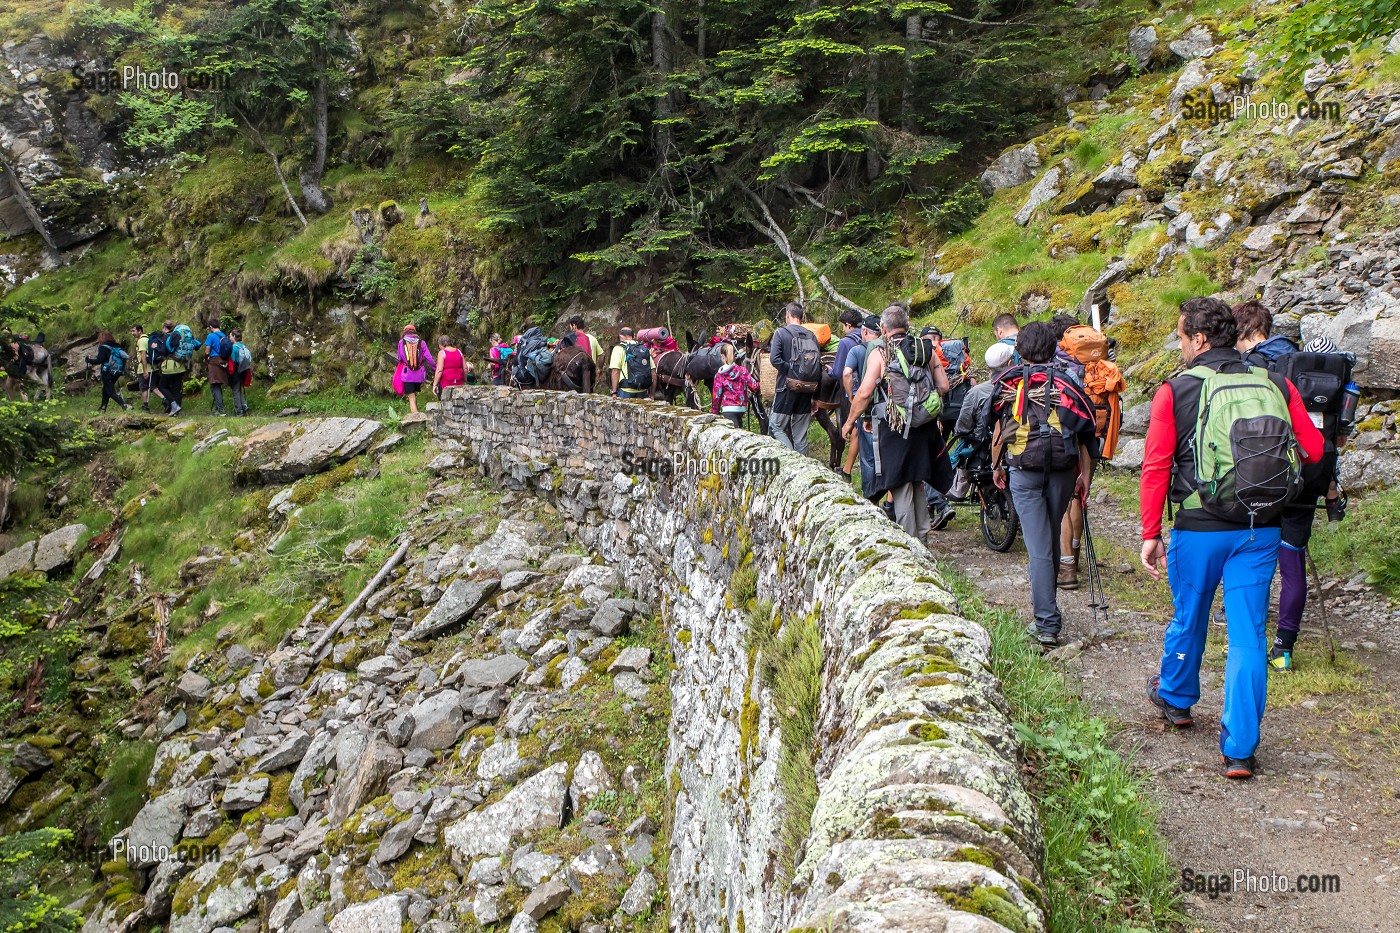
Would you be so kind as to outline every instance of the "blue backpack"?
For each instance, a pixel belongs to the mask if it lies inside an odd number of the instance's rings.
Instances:
[[[194,336],[188,325],[181,324],[176,326],[173,331],[167,338],[166,345],[169,354],[181,361],[187,363],[191,361],[195,353],[201,344]]]
[[[119,376],[125,371],[128,355],[122,348],[110,345],[108,359],[103,363],[102,371],[107,375]]]
[[[238,373],[245,372],[252,368],[252,362],[251,353],[248,348],[242,342],[233,344],[230,350],[230,359],[233,364],[233,372]]]

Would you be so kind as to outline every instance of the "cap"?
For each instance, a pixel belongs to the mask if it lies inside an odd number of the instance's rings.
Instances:
[[[984,355],[985,363],[989,369],[999,369],[1008,365],[1011,361],[1015,352],[1014,348],[1008,344],[998,342],[989,346]]]
[[[878,332],[881,328],[880,319],[877,315],[871,314],[867,314],[863,320],[862,325],[865,329]]]
[[[416,327],[412,324],[407,324],[403,329],[404,334],[412,333],[416,333]]]
[[[934,336],[940,338],[943,336],[940,330],[934,325],[926,325],[921,331],[920,335],[924,337]]]
[[[1325,336],[1318,336],[1309,341],[1303,348],[1304,352],[1329,354],[1338,352],[1338,348],[1334,341]]]

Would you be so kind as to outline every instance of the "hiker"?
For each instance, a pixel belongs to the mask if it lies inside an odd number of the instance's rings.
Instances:
[[[1057,647],[1064,620],[1055,599],[1062,522],[1071,498],[1087,499],[1096,449],[1094,408],[1081,389],[1061,368],[1053,365],[1056,343],[1051,324],[1032,321],[1018,332],[1016,349],[1023,362],[1006,370],[996,381],[998,388],[991,412],[996,420],[993,462],[995,485],[1009,491],[1020,522],[1027,552],[1036,639],[1043,648]]]
[[[751,397],[759,391],[759,383],[744,365],[736,360],[733,344],[724,343],[719,345],[719,353],[723,362],[713,381],[712,404],[712,413],[721,413],[737,427],[742,427]]]
[[[595,371],[601,363],[602,347],[596,337],[586,332],[584,318],[576,314],[567,321],[570,331],[560,342],[560,347],[577,346],[586,352],[593,363]]]
[[[811,421],[812,400],[820,387],[821,371],[821,350],[815,334],[803,325],[807,314],[799,302],[790,302],[785,308],[785,325],[774,333],[770,343],[770,361],[776,372],[776,391],[770,414],[770,434],[787,447],[805,455],[808,448],[808,432]]]
[[[227,365],[230,383],[232,390],[235,416],[246,416],[249,411],[244,391],[252,382],[252,358],[251,351],[243,342],[242,330],[234,329],[229,334],[231,340],[230,357]]]
[[[24,390],[24,381],[35,354],[24,341],[16,336],[11,336],[5,341],[8,351],[4,365],[4,395],[13,402],[15,391],[20,392],[20,402],[29,402],[29,395]]]
[[[1058,315],[1051,322],[1057,333],[1056,363],[1069,370],[1094,406],[1096,437],[1099,445],[1090,471],[1102,460],[1110,460],[1115,453],[1122,419],[1121,393],[1126,390],[1126,382],[1115,364],[1109,360],[1111,342],[1101,332],[1070,317]],[[1062,523],[1060,539],[1061,543],[1057,580],[1058,589],[1077,590],[1081,542],[1084,526],[1083,504],[1077,498],[1070,501]]]
[[[861,328],[861,344],[847,352],[842,373],[843,386],[847,397],[853,401],[856,392],[863,381],[865,366],[870,345],[880,338],[880,318],[873,314],[864,316]],[[873,447],[873,426],[868,416],[858,420],[857,449],[862,481],[861,486],[862,494],[876,504],[883,495],[871,496],[870,492],[875,482],[875,469]],[[842,425],[851,420],[849,407]]]
[[[972,387],[963,398],[962,406],[951,435],[955,442],[950,447],[950,461],[954,468],[954,483],[950,490],[950,498],[963,499],[972,494],[971,461],[974,456],[984,456],[990,461],[991,421],[991,409],[998,392],[997,379],[1010,365],[1015,350],[1007,344],[997,342],[990,345],[984,354],[984,363],[988,370],[988,380]]]
[[[492,384],[498,386],[506,384],[508,378],[509,360],[514,351],[515,343],[505,343],[499,333],[493,333],[490,338],[489,363],[489,376]]]
[[[129,410],[133,407],[125,401],[119,390],[119,381],[125,370],[129,355],[117,344],[110,330],[102,330],[98,336],[98,348],[95,356],[86,358],[87,365],[98,366],[102,389],[101,401],[98,409],[99,413],[105,413],[109,399],[115,401],[123,410]]]
[[[837,343],[834,358],[826,373],[827,378],[838,383],[842,388],[837,397],[837,426],[844,424],[849,415],[851,396],[845,376],[847,359],[850,353],[863,345],[862,333],[864,314],[847,308],[838,318],[838,322],[844,332]],[[851,450],[847,451],[844,464],[840,468],[841,475],[847,482],[851,480],[850,470],[856,448],[854,445]]]
[[[862,488],[867,497],[891,494],[896,521],[910,534],[923,543],[930,528],[927,501],[922,484],[934,478],[934,446],[938,433],[937,417],[948,380],[932,351],[931,341],[906,339],[909,324],[908,311],[898,304],[887,307],[880,318],[881,339],[868,346],[863,378],[842,431],[848,443],[859,419],[869,410],[873,415],[874,488]]]
[[[442,389],[467,384],[468,376],[472,371],[472,364],[466,360],[461,350],[454,346],[447,335],[441,335],[438,339],[439,349],[431,388],[434,395],[440,395]]]
[[[653,388],[653,374],[652,359],[648,347],[635,339],[633,328],[623,326],[619,331],[620,342],[611,352],[609,365],[612,393],[619,398],[638,398],[649,397]]]
[[[1162,385],[1153,397],[1140,483],[1142,564],[1154,579],[1167,569],[1175,611],[1166,631],[1159,673],[1148,680],[1148,699],[1172,726],[1188,727],[1193,723],[1191,709],[1200,697],[1199,671],[1215,594],[1223,586],[1228,643],[1220,737],[1223,771],[1227,778],[1252,778],[1266,695],[1266,614],[1280,537],[1280,513],[1298,487],[1297,449],[1308,462],[1317,462],[1324,452],[1322,435],[1312,423],[1297,390],[1280,375],[1246,365],[1235,348],[1239,330],[1230,306],[1215,298],[1194,298],[1182,303],[1177,332],[1184,360],[1191,369]],[[1177,505],[1169,549],[1162,539],[1163,506],[1169,501]],[[1201,405],[1228,387],[1230,404]]]
[[[1013,314],[1003,312],[997,315],[993,320],[992,327],[994,336],[997,342],[1010,346],[1013,350],[1012,365],[1019,365],[1022,361],[1016,350],[1017,338],[1019,331],[1019,323]]]
[[[207,362],[207,379],[212,397],[213,414],[217,417],[226,417],[227,413],[224,406],[223,389],[228,383],[229,376],[227,364],[232,352],[232,341],[216,322],[206,336],[203,345]]]
[[[403,328],[402,335],[397,347],[398,364],[393,377],[393,388],[396,393],[407,398],[411,414],[417,414],[416,396],[428,378],[429,354],[423,340],[416,333],[416,327],[411,323]]]
[[[195,351],[200,345],[188,325],[177,324],[168,319],[162,326],[159,385],[161,397],[165,400],[167,415],[176,416],[182,411],[184,382],[191,368]]]
[[[135,364],[135,390],[140,393],[142,402],[142,410],[149,412],[149,398],[152,387],[150,358],[150,337],[140,325],[132,325],[130,332],[135,348],[134,358]]]
[[[942,403],[934,454],[934,474],[939,480],[926,484],[926,493],[931,529],[935,531],[943,530],[955,516],[955,512],[946,495],[955,479],[948,453],[948,444],[971,380],[971,366],[964,341],[956,340],[945,343],[942,332],[934,325],[924,327],[920,334],[932,342],[933,353],[944,370],[949,386]]]
[[[1325,447],[1321,458],[1302,467],[1303,487],[1298,497],[1282,511],[1278,556],[1280,591],[1275,635],[1267,657],[1270,671],[1287,672],[1294,669],[1293,653],[1307,599],[1306,561],[1319,497],[1324,499],[1329,520],[1340,520],[1346,513],[1336,481],[1339,454],[1351,433],[1352,423],[1342,417],[1343,396],[1351,380],[1352,361],[1325,337],[1312,341],[1301,351],[1283,335],[1272,335],[1272,313],[1258,301],[1248,301],[1232,308],[1239,332],[1236,346],[1248,363],[1278,373],[1292,382],[1321,430]]]

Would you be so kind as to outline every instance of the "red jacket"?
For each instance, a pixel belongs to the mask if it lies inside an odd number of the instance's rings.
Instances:
[[[1140,500],[1142,540],[1150,540],[1161,536],[1163,513],[1173,481],[1172,472],[1179,459],[1189,456],[1184,439],[1194,432],[1201,380],[1184,376],[1162,384],[1153,397],[1140,481]],[[1313,422],[1292,382],[1276,377],[1287,389],[1288,406],[1293,430],[1306,462],[1316,461],[1324,455],[1324,438]],[[1229,523],[1195,514],[1203,510],[1179,510],[1177,514],[1176,526],[1188,530],[1216,530],[1233,526]],[[1209,365],[1239,360],[1239,355],[1233,350],[1209,350],[1194,361],[1196,365]],[[1178,467],[1178,484],[1189,483],[1189,478],[1182,478]]]

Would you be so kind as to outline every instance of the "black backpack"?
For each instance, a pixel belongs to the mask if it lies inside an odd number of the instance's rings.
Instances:
[[[642,342],[634,341],[623,345],[627,377],[619,382],[619,387],[634,390],[650,389],[652,384],[652,361],[649,349]]]
[[[521,385],[542,385],[548,377],[552,361],[552,354],[549,350],[547,336],[537,327],[532,327],[523,334],[514,357],[515,361],[514,374],[516,381]]]
[[[788,361],[787,382],[786,389],[803,393],[814,393],[819,390],[822,373],[822,358],[821,348],[814,333],[809,329],[801,325],[789,325],[784,329],[789,333],[791,355]]]
[[[1299,351],[1279,356],[1269,363],[1269,368],[1290,381],[1296,388],[1307,411],[1314,416],[1315,423],[1320,419],[1319,428],[1323,434],[1328,454],[1335,451],[1345,386],[1352,381],[1353,355],[1345,353],[1319,353]]]

